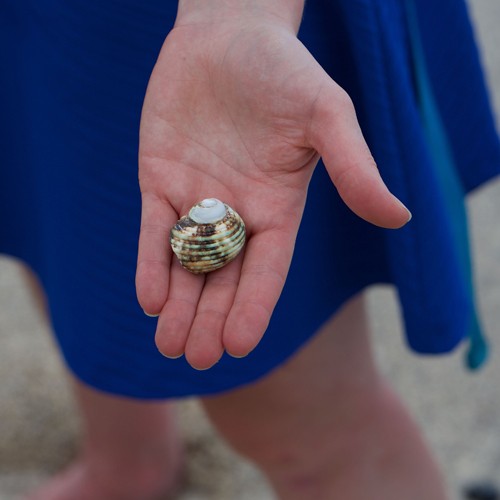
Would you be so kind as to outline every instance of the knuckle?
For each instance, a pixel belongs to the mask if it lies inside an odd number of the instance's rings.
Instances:
[[[338,110],[348,113],[352,113],[355,111],[354,104],[350,96],[345,90],[338,86],[335,98],[335,105]]]

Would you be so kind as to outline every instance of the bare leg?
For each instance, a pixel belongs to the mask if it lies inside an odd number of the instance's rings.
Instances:
[[[80,455],[75,462],[40,488],[27,496],[31,500],[146,500],[164,497],[178,487],[183,465],[183,451],[176,425],[173,404],[145,402],[116,397],[95,391],[77,381],[73,381],[74,397],[79,408],[83,429],[83,441]],[[45,316],[45,298],[36,278],[26,270],[27,283],[31,290],[36,305]]]
[[[344,500],[444,500],[446,496],[441,478],[418,430],[394,394],[376,370],[371,354],[362,300],[358,298],[350,302],[319,334],[313,341],[287,364],[256,384],[228,394],[204,399],[204,406],[223,436],[241,453],[257,463],[267,475],[279,496],[286,500],[330,500],[338,498]]]
[[[82,451],[79,458],[65,470],[29,496],[29,500],[147,500],[162,497],[175,490],[178,485],[183,463],[182,456],[182,446],[177,434],[172,404],[142,402],[119,398],[99,393],[75,381],[75,393],[81,412],[84,429]]]

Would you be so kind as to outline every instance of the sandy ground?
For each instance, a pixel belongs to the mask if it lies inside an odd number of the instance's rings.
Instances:
[[[14,500],[66,463],[74,455],[78,436],[78,422],[62,365],[53,344],[51,336],[27,291],[19,267],[11,260],[0,257],[0,500]],[[446,474],[453,500],[460,498],[461,487],[471,480],[496,480],[500,470],[500,361],[496,347],[486,368],[473,376],[463,369],[463,351],[441,359],[415,357],[408,352],[401,341],[399,313],[392,290],[386,287],[370,291],[370,303],[374,324],[374,334],[378,357],[382,367],[412,411],[422,427]],[[273,497],[259,473],[249,464],[234,455],[215,434],[193,399],[180,404],[189,460],[187,486],[177,500],[269,500]],[[470,205],[480,307],[486,328],[496,346],[500,345],[500,232],[497,227],[500,210],[500,184],[494,183],[471,198]],[[496,109],[500,110],[500,31],[497,26],[500,19],[500,3],[496,0],[476,0],[471,2],[494,96]]]

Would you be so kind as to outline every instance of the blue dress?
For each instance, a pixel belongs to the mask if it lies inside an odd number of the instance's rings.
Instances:
[[[214,393],[244,385],[268,373],[300,348],[347,299],[373,283],[392,283],[398,289],[409,347],[420,353],[445,353],[470,338],[469,365],[475,368],[487,354],[475,313],[464,203],[465,194],[500,173],[500,150],[464,0],[309,0],[299,36],[330,75],[351,94],[364,133],[387,185],[413,212],[413,221],[399,231],[379,229],[357,218],[342,203],[320,163],[315,172],[288,280],[263,341],[246,359],[223,358],[212,370],[195,372],[183,359],[169,360],[158,353],[154,343],[155,319],[145,317],[136,300],[134,281],[141,198],[137,182],[138,131],[141,107],[149,76],[164,39],[175,19],[176,3],[163,0],[0,0],[0,251],[23,259],[37,272],[46,290],[55,334],[69,368],[87,384],[111,393],[150,399]],[[320,228],[329,227],[328,235],[321,231],[321,255],[311,260],[308,247]]]

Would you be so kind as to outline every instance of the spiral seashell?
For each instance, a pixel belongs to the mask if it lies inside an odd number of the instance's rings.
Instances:
[[[194,274],[208,273],[226,265],[238,255],[245,243],[245,224],[239,215],[227,205],[214,198],[210,198],[202,201],[191,208],[188,215],[180,218],[170,232],[170,242],[173,250],[183,267]]]

